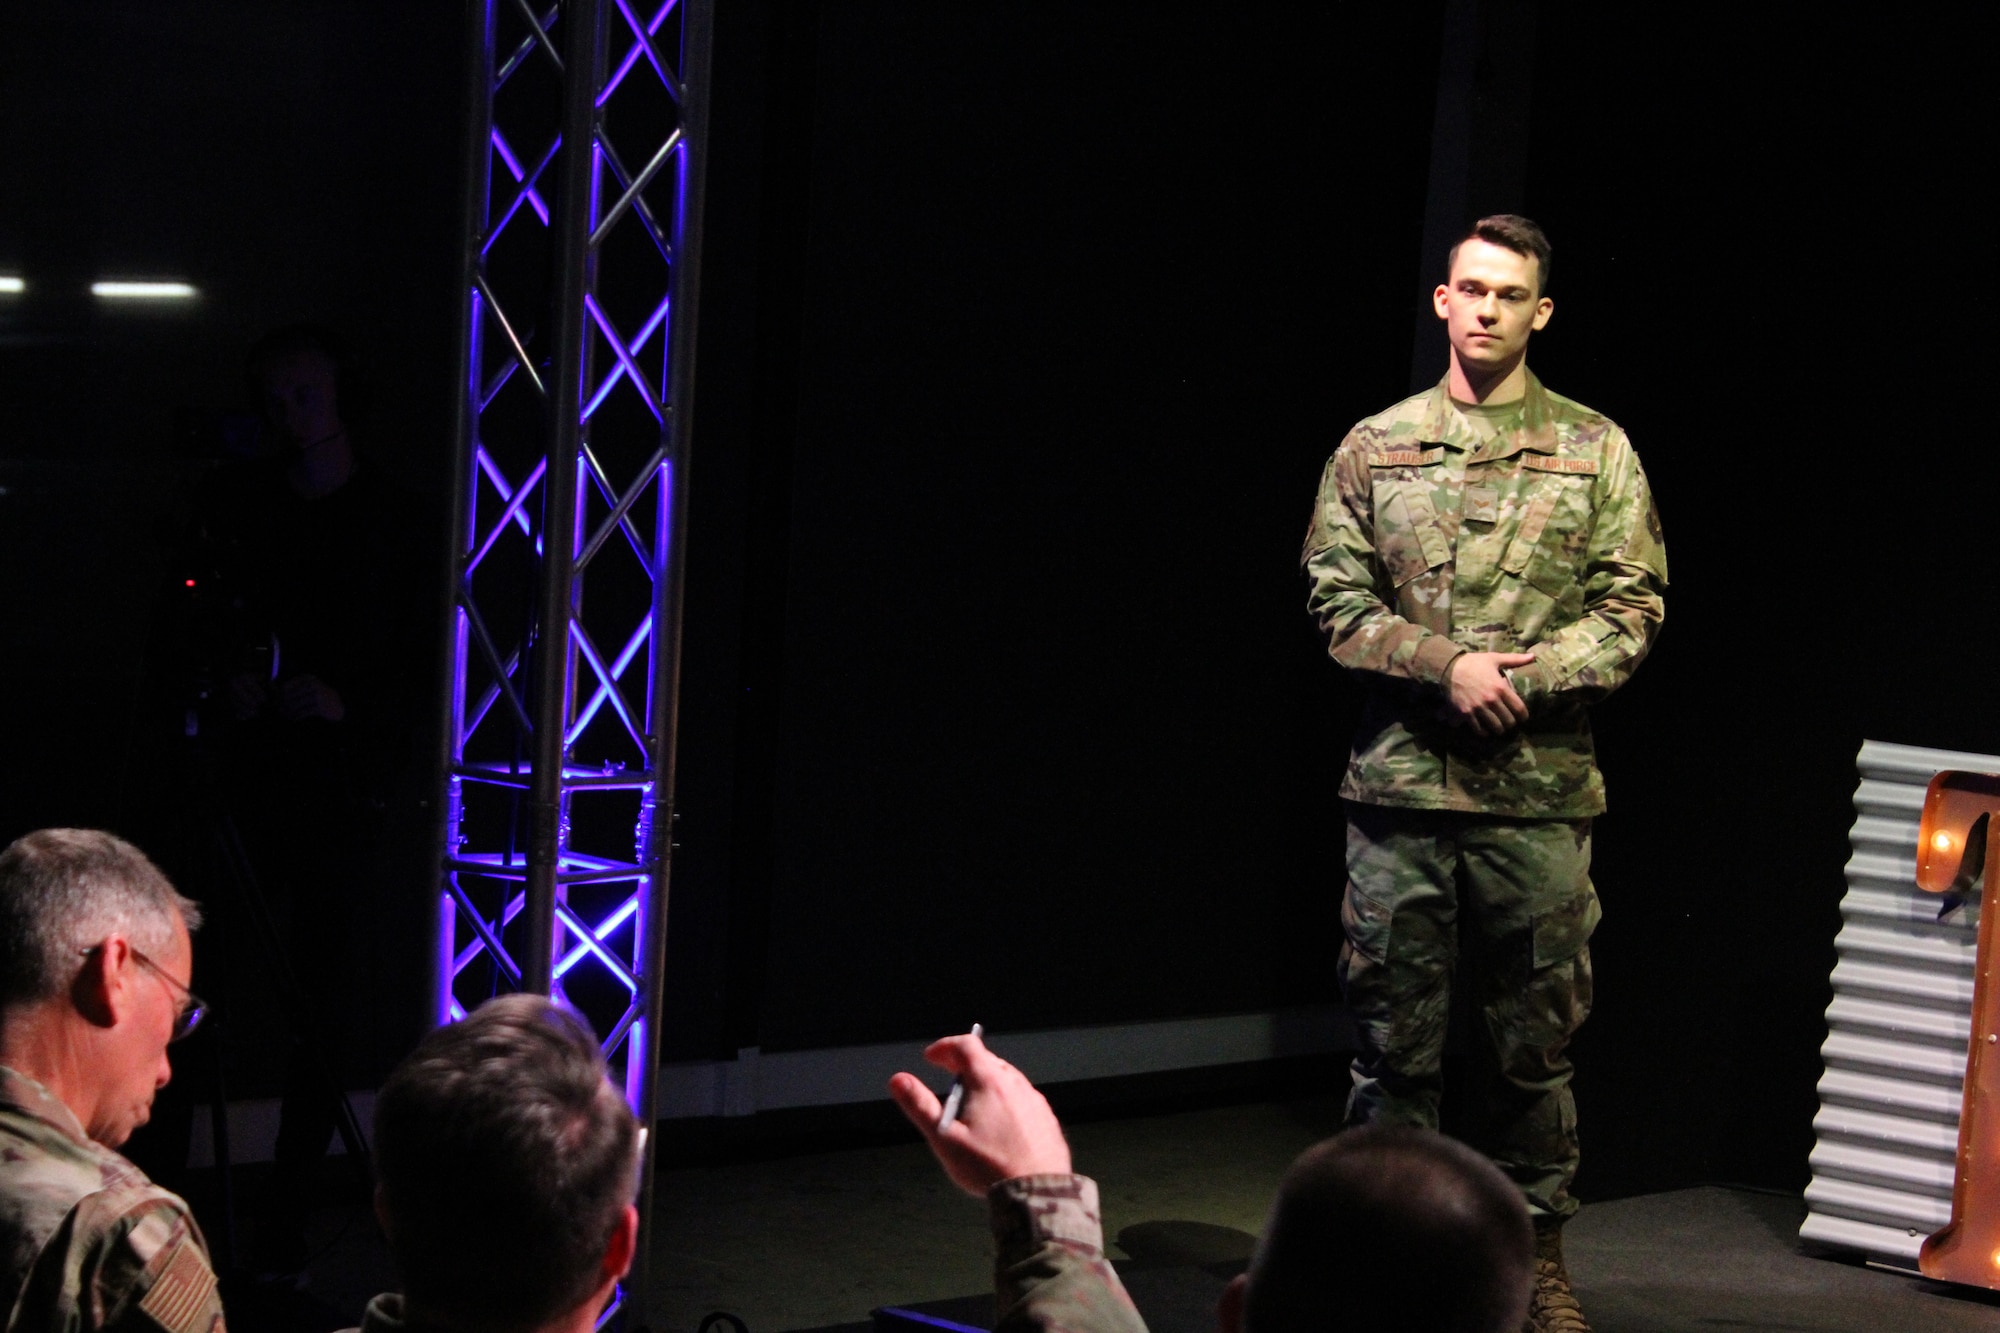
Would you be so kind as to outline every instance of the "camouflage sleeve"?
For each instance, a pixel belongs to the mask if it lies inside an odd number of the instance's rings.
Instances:
[[[1351,433],[1326,465],[1300,561],[1309,581],[1308,609],[1329,641],[1329,654],[1345,668],[1438,685],[1451,661],[1464,650],[1447,636],[1418,625],[1392,609],[1393,594],[1387,590],[1376,543],[1372,488],[1365,448]]]
[[[1145,1326],[1102,1249],[1102,1231],[1096,1183],[1083,1176],[1045,1175],[1002,1180],[987,1192],[996,1243],[996,1333],[1145,1333]]]
[[[1599,506],[1580,573],[1584,583],[1583,609],[1579,619],[1552,632],[1533,648],[1538,661],[1514,673],[1515,685],[1532,711],[1551,701],[1591,703],[1606,696],[1629,679],[1650,648],[1662,623],[1668,574],[1659,514],[1635,451],[1620,430],[1606,443],[1605,497]]]
[[[17,1326],[110,1333],[226,1333],[216,1278],[198,1229],[179,1201],[161,1191],[136,1204],[109,1191],[83,1198],[48,1243],[20,1298],[17,1315],[32,1313],[32,1322]]]

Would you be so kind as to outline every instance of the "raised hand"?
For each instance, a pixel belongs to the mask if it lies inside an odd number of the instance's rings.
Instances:
[[[964,1035],[943,1038],[925,1049],[925,1059],[960,1078],[964,1095],[956,1121],[940,1132],[937,1125],[943,1109],[936,1095],[911,1073],[897,1073],[888,1087],[893,1100],[926,1140],[951,1180],[966,1192],[982,1197],[996,1182],[1021,1176],[1071,1173],[1071,1155],[1059,1123],[1044,1097],[1017,1068],[990,1052],[978,1036]]]

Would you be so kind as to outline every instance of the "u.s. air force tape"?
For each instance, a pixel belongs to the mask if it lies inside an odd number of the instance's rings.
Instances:
[[[1527,469],[1574,475],[1597,475],[1600,469],[1598,459],[1578,458],[1523,454],[1521,458],[1521,466]]]

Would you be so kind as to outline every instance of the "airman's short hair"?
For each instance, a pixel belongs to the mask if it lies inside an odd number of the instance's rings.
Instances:
[[[525,993],[489,1000],[461,1022],[433,1030],[390,1075],[377,1101],[375,1152],[389,1244],[410,1309],[447,1327],[506,1333],[536,1328],[585,1300],[600,1280],[600,1262],[637,1189],[640,1155],[637,1119],[607,1079],[605,1063],[589,1026],[564,1004]]]
[[[1533,1269],[1534,1235],[1520,1191],[1491,1162],[1466,1146],[1432,1131],[1403,1126],[1373,1126],[1349,1131],[1312,1147],[1296,1161],[1281,1182],[1267,1225],[1251,1262],[1243,1316],[1246,1333],[1313,1333],[1334,1326],[1362,1329],[1422,1329],[1430,1333],[1515,1333],[1525,1317]]]
[[[1536,260],[1537,295],[1547,295],[1550,283],[1552,247],[1542,228],[1531,219],[1516,214],[1497,214],[1480,218],[1463,237],[1451,247],[1447,262],[1447,280],[1461,248],[1466,241],[1478,239]]]

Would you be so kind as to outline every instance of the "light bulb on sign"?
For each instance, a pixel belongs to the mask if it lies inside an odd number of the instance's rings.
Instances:
[[[1940,830],[1932,836],[1931,843],[1932,849],[1940,853],[1947,852],[1953,847],[1953,840],[1950,834]]]

